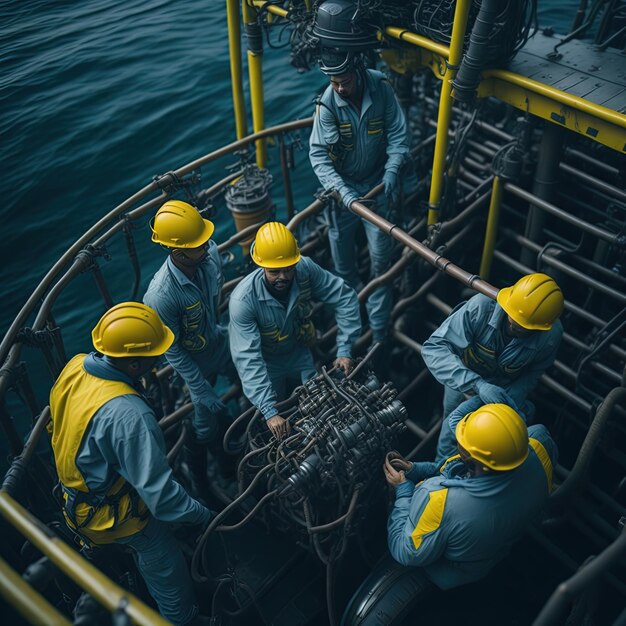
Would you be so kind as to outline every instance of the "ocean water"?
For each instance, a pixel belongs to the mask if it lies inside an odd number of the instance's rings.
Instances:
[[[0,0],[0,172],[0,218],[3,226],[2,259],[0,266],[0,335],[4,334],[18,310],[53,263],[92,223],[149,182],[153,176],[178,167],[235,139],[224,0],[127,0],[120,2],[101,0]],[[311,115],[313,95],[326,83],[318,70],[299,75],[289,64],[286,52],[266,48],[264,63],[267,126]],[[58,302],[53,312],[58,321],[84,324],[83,338],[66,337],[68,352],[89,348],[89,331],[104,308],[95,288],[85,286]],[[578,0],[539,0],[541,23],[566,32]],[[298,209],[307,205],[316,186],[304,152],[300,153],[294,180]],[[135,232],[143,268],[142,290],[164,254],[149,242],[148,228]],[[113,288],[115,300],[123,300],[133,279],[129,272],[115,273]],[[230,215],[224,211],[216,217],[218,242],[232,230]],[[224,170],[203,173],[207,185],[224,175]],[[276,168],[278,159],[276,150],[270,151],[270,163]]]

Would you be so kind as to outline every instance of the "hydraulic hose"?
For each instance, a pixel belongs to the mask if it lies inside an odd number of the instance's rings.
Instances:
[[[463,102],[471,102],[475,97],[475,93],[480,81],[480,74],[488,59],[489,54],[490,38],[499,8],[500,0],[482,0],[479,12],[472,29],[468,48],[462,59],[460,67],[452,82],[453,90],[453,97],[457,100]]]
[[[587,473],[599,440],[604,432],[606,426],[615,406],[626,399],[626,386],[619,386],[610,391],[598,409],[583,443],[573,468],[568,477],[550,498],[550,507],[557,507],[566,505],[580,490]],[[626,377],[623,375],[622,383]]]

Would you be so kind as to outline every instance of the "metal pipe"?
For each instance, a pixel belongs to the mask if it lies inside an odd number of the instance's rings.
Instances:
[[[123,605],[130,618],[140,626],[171,626],[170,622],[161,617],[157,612],[147,606],[132,594],[115,584],[92,564],[65,543],[6,492],[0,489],[0,515],[53,563],[60,571],[73,581],[82,589],[91,595],[109,612],[113,612]]]
[[[242,71],[241,36],[239,3],[238,0],[226,0],[227,21],[228,31],[229,51],[231,82],[233,101],[233,106],[236,128],[236,133],[237,139],[242,139],[247,133],[246,113],[243,86]]]
[[[555,507],[564,505],[580,491],[582,484],[588,473],[591,462],[598,443],[604,432],[615,406],[626,399],[626,387],[619,386],[609,392],[598,409],[591,425],[584,440],[575,463],[568,477],[550,499],[550,505]]]
[[[250,96],[252,112],[253,128],[255,133],[264,129],[264,94],[263,71],[263,36],[260,24],[258,22],[256,9],[247,3],[247,0],[242,0],[242,13],[247,37],[248,47],[247,53],[249,78]],[[264,139],[257,139],[256,144],[256,162],[259,168],[265,168],[267,159],[266,148],[266,143]]]
[[[252,4],[256,7],[265,10],[269,13],[282,17],[288,17],[288,11],[276,5],[271,4],[266,0],[252,0]]]
[[[0,593],[8,605],[12,607],[30,624],[37,626],[71,626],[71,622],[64,617],[61,613],[25,581],[18,573],[14,571],[4,559],[0,558]]]
[[[621,237],[617,234],[611,233],[605,230],[568,213],[562,209],[546,201],[541,199],[512,183],[504,183],[504,189],[516,196],[531,203],[535,206],[559,218],[568,223],[578,227],[582,230],[612,244],[619,244]]]
[[[293,196],[291,184],[291,179],[289,169],[289,165],[287,161],[287,153],[284,135],[280,134],[279,139],[280,157],[281,171],[283,179],[284,191],[287,215],[287,219],[290,220],[293,218],[294,214]]]
[[[484,243],[479,273],[485,280],[489,279],[497,235],[497,231],[501,205],[502,199],[502,179],[498,176],[494,176],[490,203],[488,213]]]
[[[462,57],[464,39],[471,0],[456,0],[449,54],[449,59],[446,65],[446,70],[442,80],[437,123],[437,134],[434,153],[429,200],[428,221],[429,226],[439,221],[439,210],[443,189],[443,182],[448,142],[448,137],[453,101],[451,94],[452,90],[452,80],[456,77],[456,72]]]
[[[576,179],[588,184],[589,186],[599,190],[623,202],[626,202],[626,192],[608,183],[590,175],[565,163],[560,163],[560,169],[569,174],[576,177]]]
[[[450,50],[447,46],[443,45],[416,33],[411,32],[403,28],[392,26],[387,26],[384,30],[384,34],[396,39],[407,42],[435,53],[444,58],[444,60],[449,58]]]
[[[547,202],[552,202],[556,195],[558,182],[558,167],[560,162],[565,134],[564,129],[551,123],[546,123],[541,141],[538,160],[533,181],[532,193],[536,197]],[[525,228],[525,236],[534,241],[540,241],[544,240],[545,220],[545,213],[531,202]],[[534,267],[535,259],[528,251],[523,250],[520,259],[526,265]]]
[[[581,283],[602,293],[616,299],[621,303],[626,303],[626,294],[616,289],[614,289],[582,273],[581,270],[572,267],[560,261],[555,257],[546,253],[542,255],[542,261],[547,265],[556,268],[565,274],[574,278]],[[528,250],[534,252],[534,256],[542,250],[541,246],[509,229],[504,229],[505,234]]]
[[[351,206],[353,212],[375,225],[384,232],[414,251],[437,269],[451,276],[463,284],[493,299],[497,296],[498,289],[479,277],[460,268],[444,257],[416,240],[403,230],[374,212],[358,201],[355,201]],[[383,185],[378,185],[373,191],[380,191]]]

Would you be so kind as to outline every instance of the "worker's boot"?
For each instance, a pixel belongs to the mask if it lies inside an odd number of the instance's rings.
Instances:
[[[205,499],[209,492],[209,483],[207,473],[207,444],[193,438],[184,445],[184,453],[183,457],[187,468],[186,476],[191,494],[200,499]]]

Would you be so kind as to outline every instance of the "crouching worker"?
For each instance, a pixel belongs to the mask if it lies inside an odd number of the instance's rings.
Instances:
[[[258,230],[251,252],[252,259],[260,267],[247,276],[232,293],[229,304],[230,316],[229,338],[232,357],[241,379],[245,395],[261,412],[271,432],[280,439],[289,431],[289,424],[276,410],[276,403],[284,398],[288,381],[303,383],[316,373],[310,347],[315,339],[315,329],[311,318],[314,300],[334,307],[338,329],[335,365],[348,373],[352,368],[351,350],[361,331],[358,300],[355,291],[340,278],[325,270],[310,259],[301,256],[295,237],[284,225],[278,222],[269,222]]]
[[[50,393],[51,438],[56,467],[63,493],[65,517],[68,525],[88,542],[97,545],[116,543],[125,545],[132,551],[138,568],[162,615],[176,625],[200,624],[189,572],[181,549],[167,527],[168,522],[185,523],[197,526],[199,530],[209,522],[212,513],[189,495],[174,479],[166,458],[164,440],[152,408],[142,394],[139,378],[150,370],[158,359],[172,344],[175,336],[150,307],[136,302],[127,302],[115,306],[105,313],[92,332],[93,344],[97,352],[75,355],[63,369]]]
[[[442,463],[411,463],[396,453],[388,453],[383,469],[388,484],[395,488],[395,502],[387,523],[390,558],[384,559],[365,581],[350,602],[342,624],[377,625],[376,615],[384,603],[385,609],[407,611],[438,589],[446,590],[482,579],[507,553],[511,546],[522,534],[525,528],[540,512],[547,500],[552,486],[552,472],[557,460],[556,446],[544,425],[526,426],[523,420],[511,407],[501,404],[487,404],[464,416],[456,427],[457,453]],[[380,596],[380,600],[364,602],[367,593],[371,597]]]

